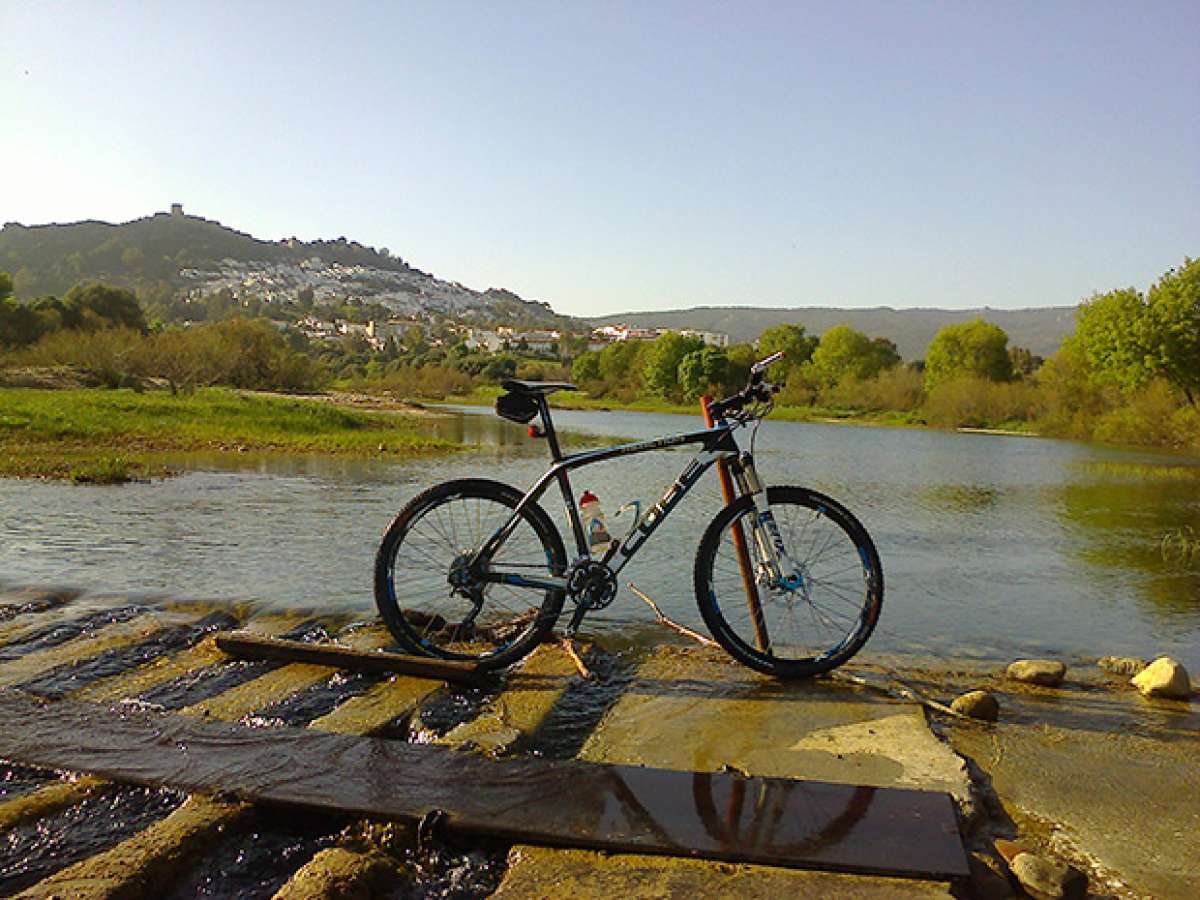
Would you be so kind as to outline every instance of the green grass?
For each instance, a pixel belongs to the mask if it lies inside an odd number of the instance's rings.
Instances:
[[[122,484],[132,480],[129,463],[121,457],[102,457],[94,460],[83,462],[70,469],[69,476],[72,481],[78,484],[94,484],[103,485]]]
[[[176,396],[163,392],[136,393],[129,390],[48,390],[0,388],[0,474],[75,478],[75,473],[118,469],[112,461],[120,457],[127,476],[160,466],[163,453],[200,450],[222,452],[266,451],[357,455],[408,454],[451,449],[455,445],[432,436],[419,417],[339,408],[325,402],[246,394],[226,389],[202,389],[189,396]]]

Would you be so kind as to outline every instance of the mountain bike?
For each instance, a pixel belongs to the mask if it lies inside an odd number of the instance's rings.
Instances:
[[[375,595],[380,614],[398,643],[413,654],[474,662],[482,669],[503,668],[523,657],[551,635],[567,599],[575,606],[564,637],[573,638],[587,613],[610,606],[617,594],[620,572],[707,471],[719,463],[735,486],[730,502],[713,519],[701,537],[694,561],[694,590],[702,617],[715,640],[740,663],[779,678],[802,678],[829,671],[851,658],[866,643],[880,615],[884,586],[880,558],[866,530],[848,509],[826,495],[798,486],[761,486],[752,453],[758,428],[771,410],[777,387],[763,379],[768,366],[783,356],[778,353],[753,365],[746,388],[709,406],[711,426],[682,434],[567,454],[562,453],[547,400],[552,391],[576,389],[572,384],[506,380],[495,407],[499,416],[527,425],[531,436],[546,439],[553,464],[525,493],[495,480],[472,478],[449,481],[424,490],[403,508],[386,530],[375,562]],[[569,476],[580,467],[637,454],[694,444],[701,448],[654,505],[634,519],[624,536],[599,544],[585,530]],[[569,557],[557,527],[538,501],[556,482],[560,488],[576,549]],[[740,449],[737,433],[750,430],[749,450]]]

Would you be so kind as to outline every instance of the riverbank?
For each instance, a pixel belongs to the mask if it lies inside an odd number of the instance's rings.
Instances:
[[[774,420],[861,426],[945,430],[929,423],[917,412],[897,411],[867,411],[837,407],[776,405],[771,415]],[[622,411],[700,416],[699,404],[680,404],[659,398],[641,398],[627,403],[610,397],[594,398],[583,391],[557,391],[552,396],[552,408],[587,411]],[[465,405],[492,406],[503,390],[494,386],[481,386],[469,393],[448,397],[445,402]],[[1012,421],[993,428],[959,428],[953,430],[1007,435],[1040,436],[1028,423]]]
[[[89,389],[50,390],[31,388],[0,388],[0,476],[66,478],[81,482],[114,482],[166,474],[171,454],[200,451],[234,455],[248,452],[403,457],[432,452],[449,452],[458,446],[431,433],[423,411],[396,404],[344,404],[323,396],[320,402],[302,398],[251,393],[219,388],[200,389],[186,396],[160,391]]]

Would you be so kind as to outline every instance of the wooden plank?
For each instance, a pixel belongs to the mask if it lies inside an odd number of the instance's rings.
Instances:
[[[193,791],[225,791],[247,800],[417,822],[436,810],[443,827],[458,834],[545,845],[695,857],[806,868],[926,877],[965,877],[968,872],[952,800],[945,793],[742,776],[735,773],[682,772],[626,766],[531,759],[496,760],[428,745],[321,733],[311,729],[255,729],[148,710],[124,710],[118,717],[97,706],[69,701],[43,703],[14,691],[0,691],[0,756],[35,765],[90,771],[108,778]]]
[[[483,687],[495,684],[495,677],[469,663],[414,656],[378,650],[369,652],[335,644],[290,641],[239,631],[216,634],[215,640],[218,647],[231,655],[246,659],[260,659],[320,665],[366,672],[385,673],[397,673],[438,679],[474,687]]]
[[[328,679],[335,674],[335,669],[329,666],[311,663],[292,662],[214,696],[193,704],[182,710],[182,714],[210,717],[231,721],[279,702],[298,692]],[[382,626],[362,628],[346,638],[351,647],[360,650],[372,650],[390,643],[391,637]]]

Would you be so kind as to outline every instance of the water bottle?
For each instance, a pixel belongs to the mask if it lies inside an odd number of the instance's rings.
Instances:
[[[612,537],[608,531],[598,497],[589,491],[584,491],[580,499],[580,509],[583,527],[588,543],[591,555],[595,557],[602,557],[607,551],[612,541]]]

